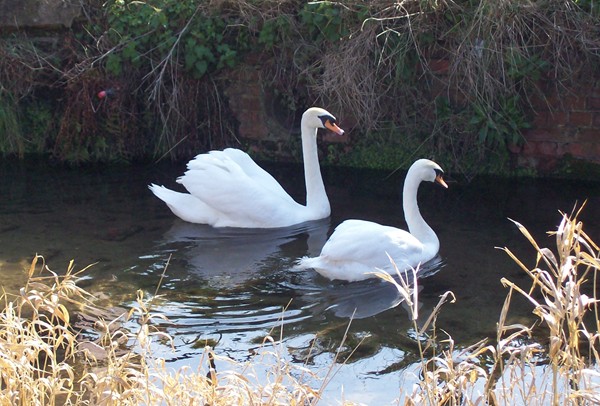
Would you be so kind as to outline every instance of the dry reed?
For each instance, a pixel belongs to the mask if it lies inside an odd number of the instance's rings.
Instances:
[[[599,342],[600,332],[597,293],[597,276],[600,265],[598,247],[584,231],[577,212],[569,215],[563,213],[558,230],[550,233],[556,237],[556,255],[550,249],[541,247],[521,223],[513,222],[537,251],[537,260],[532,268],[528,267],[507,248],[503,248],[507,253],[531,279],[531,287],[524,289],[503,277],[501,281],[509,290],[497,324],[495,345],[482,340],[466,348],[457,348],[450,335],[444,340],[437,339],[435,320],[442,305],[452,293],[447,292],[422,326],[418,327],[418,289],[411,279],[399,273],[399,282],[387,274],[379,274],[381,278],[394,283],[408,305],[414,322],[414,330],[418,332],[422,379],[413,389],[402,393],[405,405],[474,405],[478,404],[503,405],[525,405],[596,404],[600,399]],[[519,324],[507,324],[510,306],[514,292],[521,294],[534,306],[533,312],[541,321],[530,326]]]
[[[165,322],[165,317],[152,311],[152,300],[148,300],[142,292],[138,291],[136,303],[129,311],[110,311],[95,305],[93,296],[77,286],[76,281],[80,272],[75,272],[72,262],[63,276],[48,269],[41,256],[36,256],[30,266],[27,285],[10,301],[8,293],[4,295],[5,306],[0,315],[0,404],[42,405],[122,405],[159,404],[170,405],[193,404],[228,405],[297,405],[316,404],[320,392],[306,382],[319,386],[320,379],[306,368],[288,363],[283,357],[284,349],[280,341],[268,335],[252,360],[243,363],[218,355],[210,347],[206,347],[196,370],[186,366],[175,371],[162,359],[153,354],[153,342],[170,343],[171,337],[156,327],[158,321]]]
[[[152,310],[153,302],[138,291],[136,303],[130,311],[110,311],[95,305],[94,297],[76,285],[78,274],[71,263],[63,276],[51,271],[37,255],[29,268],[27,283],[16,296],[4,293],[4,308],[0,313],[0,404],[55,405],[209,404],[214,405],[314,405],[320,402],[323,389],[336,376],[336,363],[321,377],[304,366],[285,361],[283,339],[267,335],[256,355],[246,362],[235,362],[206,346],[197,368],[185,367],[175,370],[152,351],[154,341],[170,343],[171,337],[156,326],[165,318]],[[523,288],[506,279],[501,281],[509,290],[497,324],[497,334],[494,344],[485,339],[466,347],[458,347],[450,335],[436,327],[437,316],[446,302],[456,300],[452,292],[447,292],[428,316],[419,315],[419,299],[415,273],[392,278],[388,273],[379,275],[395,285],[410,311],[420,358],[421,377],[415,387],[402,389],[400,395],[405,405],[433,405],[518,404],[535,405],[590,404],[600,402],[599,341],[600,322],[596,288],[600,261],[597,246],[584,231],[576,213],[564,214],[558,230],[551,233],[556,239],[556,253],[539,245],[522,225],[514,222],[537,252],[537,261],[529,268],[508,249],[504,249],[531,279],[531,287]],[[540,321],[531,325],[509,324],[509,310],[515,292],[530,301]]]

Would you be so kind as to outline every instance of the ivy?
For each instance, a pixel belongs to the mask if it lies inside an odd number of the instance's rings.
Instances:
[[[267,49],[271,49],[276,47],[276,45],[282,43],[289,34],[292,24],[289,15],[281,15],[269,20],[265,21],[258,35],[258,43],[262,45]]]
[[[308,2],[299,13],[301,22],[306,28],[311,39],[316,42],[326,41],[331,42],[335,42],[350,35],[351,29],[355,29],[360,26],[365,19],[369,16],[369,10],[367,5],[357,6],[355,10],[351,11],[344,9],[340,3],[323,1],[321,2]]]
[[[177,39],[181,36],[182,52],[178,54],[187,73],[198,79],[208,73],[224,68],[235,66],[239,62],[240,53],[248,49],[250,44],[242,42],[250,38],[241,31],[245,29],[229,19],[227,15],[201,15],[196,13],[195,1],[157,0],[151,2],[112,0],[108,6],[109,35],[118,50],[107,56],[104,68],[111,74],[120,75],[123,71],[123,64],[139,69],[144,67],[149,70],[169,54]]]

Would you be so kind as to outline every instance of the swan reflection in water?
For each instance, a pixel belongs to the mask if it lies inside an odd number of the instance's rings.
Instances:
[[[324,310],[332,312],[336,317],[345,318],[361,319],[373,316],[392,308],[396,307],[405,300],[392,283],[375,278],[357,282],[345,283],[327,281],[327,285],[315,291],[307,293],[302,298],[308,302],[312,302],[313,311],[319,312]],[[444,264],[441,257],[438,255],[418,268],[418,278],[422,279],[431,276],[440,271]],[[413,285],[411,274],[408,284]],[[397,281],[398,275],[392,275]],[[320,278],[325,282],[325,278]],[[421,290],[422,286],[417,288]]]
[[[330,220],[326,219],[283,228],[269,229],[214,228],[209,226],[178,221],[165,233],[161,245],[162,251],[173,253],[170,268],[167,273],[186,286],[201,285],[203,289],[215,290],[216,295],[225,298],[227,291],[246,292],[248,296],[272,297],[276,294],[284,305],[291,299],[301,308],[301,313],[319,315],[325,311],[341,318],[366,318],[398,306],[403,300],[393,284],[377,279],[348,283],[330,281],[311,270],[294,270],[294,264],[301,256],[318,254],[326,241],[330,230]],[[438,256],[422,266],[419,272],[419,277],[429,276],[439,271],[443,264]],[[240,306],[233,301],[228,304],[232,306]],[[171,275],[180,272],[184,275]]]
[[[183,262],[184,272],[197,278],[201,278],[212,288],[222,289],[238,287],[252,279],[260,278],[261,272],[287,267],[287,262],[297,259],[290,256],[290,251],[299,250],[318,253],[326,240],[330,225],[329,219],[307,222],[292,226],[272,229],[215,228],[210,226],[177,221],[165,234],[161,244],[162,250],[173,253],[173,261]]]

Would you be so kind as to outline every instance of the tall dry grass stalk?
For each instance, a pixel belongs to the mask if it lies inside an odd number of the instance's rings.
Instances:
[[[438,340],[435,322],[441,306],[452,293],[446,293],[424,323],[418,327],[418,292],[415,270],[411,280],[398,271],[399,279],[383,273],[380,277],[394,283],[408,305],[417,332],[422,374],[419,384],[403,394],[405,405],[474,405],[479,404],[502,405],[570,405],[597,404],[600,400],[600,355],[599,351],[600,323],[597,295],[597,281],[600,262],[598,247],[583,230],[583,225],[577,218],[579,211],[568,215],[563,213],[558,230],[549,233],[556,237],[556,255],[550,249],[541,247],[521,223],[514,222],[537,252],[537,258],[533,268],[528,267],[507,248],[502,248],[531,279],[531,286],[525,289],[504,278],[500,282],[509,289],[498,321],[495,345],[482,340],[466,348],[457,348],[450,335],[445,340]],[[541,321],[530,326],[520,324],[508,324],[510,306],[515,292],[526,298],[533,306],[533,312]]]
[[[66,276],[62,277],[48,270],[49,276],[39,277],[34,276],[41,258],[44,269],[43,258],[36,256],[31,265],[27,284],[12,301],[7,293],[3,295],[4,307],[0,315],[0,380],[2,384],[0,394],[0,404],[38,405],[43,404],[74,404],[82,399],[75,390],[76,381],[74,364],[77,352],[77,342],[76,333],[72,330],[70,312],[65,304],[83,303],[87,300],[83,291],[75,285],[72,263],[67,271]]]
[[[282,337],[267,336],[253,357],[242,363],[221,356],[207,346],[196,367],[183,367],[175,370],[153,352],[155,342],[169,343],[172,338],[158,327],[166,319],[152,309],[157,295],[150,300],[140,291],[131,311],[109,311],[96,305],[94,297],[77,286],[78,273],[71,262],[63,276],[51,271],[37,255],[29,268],[27,283],[17,295],[3,294],[4,306],[0,314],[0,404],[42,405],[129,405],[152,404],[176,405],[187,404],[230,405],[314,405],[320,402],[323,389],[336,376],[335,364],[320,377],[304,366],[286,362]],[[527,266],[507,248],[503,248],[531,279],[531,287],[523,288],[504,278],[502,282],[509,290],[497,324],[497,334],[493,343],[485,339],[465,348],[457,346],[450,335],[437,327],[437,317],[445,302],[456,300],[451,292],[444,293],[431,313],[423,317],[419,312],[417,270],[394,278],[385,273],[379,276],[395,285],[409,307],[419,353],[421,374],[417,384],[401,393],[405,405],[529,405],[594,404],[600,402],[599,340],[600,321],[596,288],[600,261],[598,247],[583,230],[577,213],[564,214],[558,230],[551,233],[556,239],[556,253],[540,246],[521,224],[514,222],[538,254],[533,268]],[[524,296],[533,306],[533,312],[541,320],[531,325],[509,324],[509,313],[514,293]]]
[[[572,215],[562,214],[563,218],[557,231],[549,233],[556,237],[557,255],[547,248],[540,247],[528,231],[521,224],[514,222],[522,233],[537,251],[536,265],[531,269],[526,266],[508,249],[504,249],[511,257],[532,280],[532,287],[526,291],[503,277],[502,283],[527,298],[534,306],[534,313],[540,318],[541,326],[547,334],[548,344],[546,350],[546,356],[551,368],[545,371],[551,374],[548,383],[549,387],[543,393],[549,397],[542,399],[555,405],[567,402],[578,404],[588,402],[596,402],[600,400],[599,371],[593,367],[598,366],[600,359],[598,349],[600,335],[597,293],[597,280],[600,263],[598,247],[583,230],[583,224],[576,219],[580,210]]]
[[[171,337],[156,326],[165,323],[165,317],[153,311],[153,299],[148,300],[140,290],[137,295],[136,304],[128,311],[110,311],[95,305],[94,297],[76,285],[80,272],[75,272],[72,262],[63,276],[53,272],[46,266],[42,257],[36,256],[30,266],[27,285],[15,296],[4,294],[4,308],[0,314],[0,405],[180,405],[184,404],[217,405],[301,405],[316,404],[327,380],[320,378],[303,366],[291,364],[284,359],[285,350],[281,341],[268,335],[254,356],[246,362],[238,362],[218,354],[208,345],[198,361],[198,368],[185,367],[175,370],[154,353],[156,342],[171,343]],[[326,377],[331,377],[333,370],[326,373]]]

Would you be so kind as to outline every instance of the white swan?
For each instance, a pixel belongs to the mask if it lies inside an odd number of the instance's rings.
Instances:
[[[165,202],[175,215],[188,222],[208,224],[215,227],[267,228],[284,227],[308,221],[325,218],[330,215],[330,206],[326,193],[319,166],[316,136],[318,128],[326,128],[341,136],[345,132],[337,126],[335,117],[322,108],[312,107],[304,112],[301,121],[301,131],[306,190],[306,206],[296,203],[273,177],[259,166],[245,153],[237,149],[230,148],[198,155],[187,164],[188,171],[176,181],[185,187],[189,193],[181,193],[153,184],[148,187],[156,196]]]
[[[319,256],[311,258],[305,257],[298,262],[296,269],[312,268],[327,278],[348,281],[358,281],[373,277],[376,270],[384,270],[393,274],[394,270],[389,258],[390,256],[400,271],[405,270],[426,262],[435,257],[439,249],[439,241],[435,233],[422,217],[418,208],[417,193],[421,181],[434,181],[447,188],[446,184],[442,177],[443,171],[439,165],[427,159],[419,159],[408,169],[403,190],[403,206],[406,222],[410,232],[400,229],[368,221],[358,220],[346,220],[336,227],[334,232],[324,246]]]

